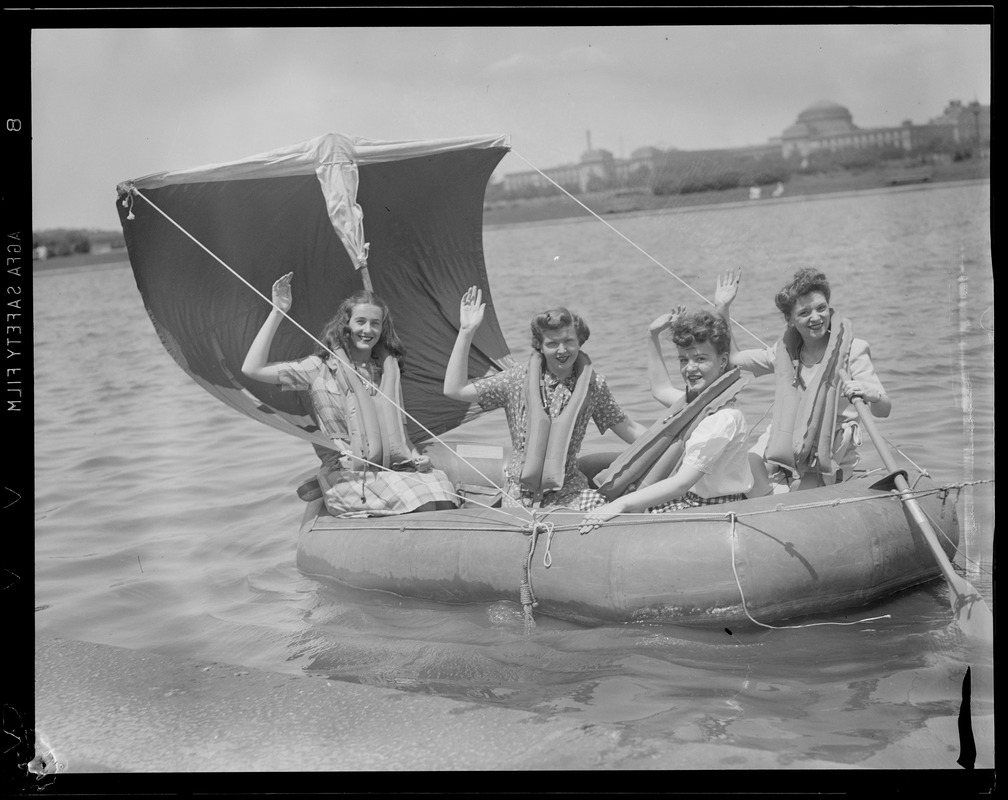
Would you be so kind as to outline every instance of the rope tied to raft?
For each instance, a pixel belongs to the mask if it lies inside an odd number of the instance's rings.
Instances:
[[[729,511],[726,516],[730,523],[731,558],[733,572],[740,597],[742,609],[749,620],[758,626],[769,629],[779,630],[786,629],[796,629],[819,626],[832,625],[844,626],[861,624],[891,618],[891,614],[886,614],[847,622],[829,621],[792,625],[775,626],[761,622],[753,617],[749,610],[738,572],[736,553],[736,546],[738,535],[738,514]],[[793,545],[789,543],[790,547],[785,548],[793,557],[794,553]]]
[[[522,578],[519,591],[521,604],[523,608],[526,634],[530,634],[535,624],[532,611],[538,604],[532,589],[531,569],[533,556],[539,536],[546,533],[546,548],[543,559],[544,568],[550,568],[552,561],[550,553],[550,547],[555,528],[554,523],[541,520],[534,516],[533,521],[523,530],[523,534],[530,537],[529,548],[522,565]]]

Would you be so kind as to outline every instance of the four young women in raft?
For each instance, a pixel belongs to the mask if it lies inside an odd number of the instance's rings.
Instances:
[[[688,428],[682,453],[666,478],[607,502],[578,468],[577,457],[590,418],[602,433],[609,429],[630,444],[648,430],[623,412],[581,348],[590,333],[585,321],[561,306],[535,315],[530,323],[533,349],[529,361],[488,377],[469,381],[467,369],[470,344],[485,314],[481,291],[472,286],[461,299],[459,333],[445,373],[444,394],[451,399],[478,404],[485,410],[504,407],[512,442],[512,458],[505,470],[505,496],[525,506],[561,506],[586,512],[582,533],[620,513],[648,510],[653,513],[734,501],[772,492],[771,479],[794,490],[841,480],[855,467],[860,436],[852,397],[862,397],[875,416],[886,417],[892,407],[872,366],[868,342],[852,337],[850,322],[833,314],[828,279],[818,270],[802,269],[778,293],[775,301],[786,322],[785,334],[769,349],[739,350],[730,334],[730,306],[737,293],[741,272],[730,271],[717,280],[714,314],[705,310],[689,313],[681,306],[651,322],[647,357],[652,396],[678,413],[732,368],[777,376],[773,422],[751,450],[746,448],[747,426],[731,391],[700,408],[698,422]],[[321,428],[329,435],[341,455],[327,459],[319,476],[329,510],[336,515],[389,514],[457,506],[451,482],[404,437],[414,472],[376,470],[351,450],[347,426],[346,369],[363,375],[372,396],[390,357],[401,363],[403,352],[385,303],[371,292],[360,292],[345,301],[322,335],[326,348],[300,361],[267,363],[269,347],[283,314],[274,309],[258,334],[242,367],[245,375],[293,390],[308,390]],[[661,351],[660,336],[667,329],[676,345],[684,392],[671,382]],[[274,305],[285,313],[291,305],[288,273],[274,284]]]

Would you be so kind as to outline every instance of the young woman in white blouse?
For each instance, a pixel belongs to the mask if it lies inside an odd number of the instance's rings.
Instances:
[[[657,513],[743,500],[754,484],[748,457],[746,422],[742,413],[735,405],[735,392],[728,392],[708,404],[698,415],[700,420],[687,434],[682,456],[671,475],[650,485],[619,497],[590,512],[583,523],[588,529],[620,513],[647,511]],[[726,321],[706,310],[686,314],[677,309],[662,325],[651,324],[652,337],[668,326],[678,351],[679,369],[685,385],[685,392],[658,392],[652,372],[652,392],[667,405],[689,404],[729,370],[730,333]]]

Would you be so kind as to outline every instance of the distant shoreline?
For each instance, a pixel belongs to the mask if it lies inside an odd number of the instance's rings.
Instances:
[[[798,176],[786,185],[782,196],[773,198],[768,187],[764,189],[765,194],[760,200],[749,200],[749,189],[724,190],[683,195],[656,196],[643,193],[633,195],[628,202],[613,192],[598,193],[578,198],[591,212],[566,196],[512,202],[484,208],[484,229],[523,225],[589,220],[593,212],[605,220],[658,213],[670,213],[716,207],[731,207],[804,201],[820,197],[892,192],[916,191],[954,185],[968,185],[990,181],[989,171],[951,169],[938,173],[928,182],[888,185],[879,173],[847,174],[832,176]],[[128,254],[124,247],[100,253],[77,254],[33,261],[33,270],[38,272],[79,267],[128,263]],[[607,211],[614,199],[622,200],[627,210]]]
[[[620,217],[630,214],[665,212],[721,205],[743,205],[784,202],[821,195],[882,191],[904,191],[960,183],[968,184],[990,180],[990,165],[986,160],[936,167],[929,181],[893,185],[881,170],[870,170],[859,173],[847,172],[811,176],[797,175],[784,185],[783,195],[772,198],[772,186],[761,187],[761,200],[749,200],[749,187],[726,190],[659,196],[642,193],[627,197],[611,191],[578,197],[579,201],[601,217]],[[484,208],[484,228],[492,228],[506,225],[589,218],[592,214],[569,197],[559,195],[546,198],[498,203]]]

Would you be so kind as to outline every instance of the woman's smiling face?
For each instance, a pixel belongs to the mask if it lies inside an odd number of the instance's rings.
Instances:
[[[547,369],[559,378],[565,378],[572,374],[575,360],[580,350],[580,346],[574,325],[570,325],[551,331],[543,331],[542,335],[541,352],[545,359]]]
[[[690,344],[686,346],[677,345],[679,356],[679,364],[680,372],[688,389],[695,394],[701,392],[721,376],[727,364],[728,357],[726,353],[719,355],[714,345],[709,341],[699,342],[695,340]]]
[[[824,340],[828,332],[832,312],[827,299],[821,291],[814,291],[798,297],[789,317],[789,323],[796,328],[805,344],[810,344]]]
[[[382,310],[378,306],[366,303],[362,303],[354,306],[350,314],[348,325],[350,332],[350,340],[353,348],[354,354],[361,358],[369,358],[373,348],[378,341],[382,331],[383,317]]]

